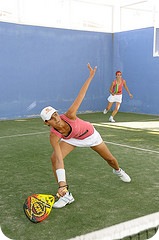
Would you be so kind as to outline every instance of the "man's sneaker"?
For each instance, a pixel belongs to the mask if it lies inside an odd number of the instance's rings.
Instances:
[[[117,170],[113,169],[113,173],[120,177],[121,180],[125,182],[131,182],[131,178],[120,168],[120,170],[116,171]]]
[[[68,192],[62,197],[60,197],[58,201],[54,203],[53,208],[61,208],[67,205],[68,204],[70,204],[75,201],[75,200],[70,192]]]
[[[108,111],[105,109],[104,108],[103,114],[106,114]]]
[[[109,119],[110,122],[115,123],[115,121],[111,115]]]

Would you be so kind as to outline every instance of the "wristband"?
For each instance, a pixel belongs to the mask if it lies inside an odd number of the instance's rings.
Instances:
[[[57,169],[56,171],[58,182],[58,183],[61,182],[66,182],[65,169]]]

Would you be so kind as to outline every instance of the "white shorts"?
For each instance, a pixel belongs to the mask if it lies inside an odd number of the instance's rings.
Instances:
[[[94,129],[94,133],[90,136],[82,140],[76,139],[75,138],[65,139],[61,138],[63,139],[60,140],[70,144],[74,146],[81,147],[91,147],[96,146],[102,143],[103,141],[100,135],[97,131],[98,130]]]
[[[122,94],[118,95],[114,95],[114,97],[111,93],[107,100],[110,102],[117,102],[121,103],[122,101]]]

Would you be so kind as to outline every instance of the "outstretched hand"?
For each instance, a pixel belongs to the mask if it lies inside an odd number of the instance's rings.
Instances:
[[[76,98],[73,103],[65,114],[68,118],[75,120],[76,118],[76,114],[85,96],[89,86],[94,76],[97,69],[97,67],[92,68],[90,64],[88,62],[87,66],[89,70],[89,76],[84,83],[79,92]]]
[[[90,77],[94,77],[95,74],[97,69],[97,66],[94,67],[94,70],[88,62],[87,66],[90,72]]]

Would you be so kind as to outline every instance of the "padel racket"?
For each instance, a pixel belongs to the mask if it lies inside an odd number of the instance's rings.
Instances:
[[[36,223],[40,222],[46,219],[49,215],[52,209],[52,207],[55,201],[55,199],[57,196],[46,194],[34,194],[30,196],[28,196],[28,197],[25,201],[23,206],[24,212],[27,217],[31,222]]]

